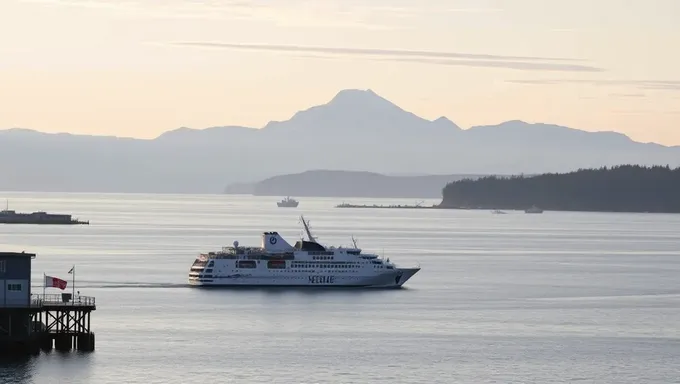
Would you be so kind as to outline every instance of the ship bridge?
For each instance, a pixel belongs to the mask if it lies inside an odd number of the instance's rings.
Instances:
[[[299,251],[318,251],[322,252],[326,251],[326,248],[318,243],[309,241],[308,241],[301,240],[296,242],[294,248]]]

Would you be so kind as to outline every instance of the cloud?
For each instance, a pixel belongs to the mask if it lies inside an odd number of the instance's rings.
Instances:
[[[536,85],[548,85],[571,84],[581,84],[595,86],[617,86],[632,87],[641,90],[657,90],[680,91],[680,81],[674,80],[595,80],[573,79],[524,79],[522,80],[505,80],[509,83]]]
[[[611,97],[620,98],[642,98],[646,96],[644,93],[612,93],[608,95]]]
[[[95,9],[103,9],[107,12],[115,12],[131,17],[235,21],[244,20],[266,22],[282,27],[365,29],[374,30],[405,29],[416,28],[413,24],[403,22],[407,18],[419,18],[425,21],[432,16],[447,13],[453,14],[457,13],[464,17],[472,17],[472,14],[482,14],[503,11],[496,8],[452,8],[444,3],[437,3],[429,5],[408,3],[404,6],[382,6],[359,0],[290,0],[275,2],[263,0],[108,0],[14,0],[19,2],[43,4],[54,6],[77,7]]]
[[[680,110],[658,110],[640,109],[636,110],[630,109],[625,110],[616,110],[610,111],[617,114],[635,114],[656,115],[680,115]]]
[[[504,68],[520,70],[529,70],[597,72],[604,71],[600,68],[570,63],[580,60],[559,58],[514,56],[435,51],[428,51],[384,49],[351,48],[300,46],[296,45],[246,44],[205,42],[178,42],[170,44],[175,46],[209,48],[277,52],[298,54],[305,53],[320,55],[355,56],[383,60],[403,62],[413,62],[427,64]]]
[[[177,42],[170,45],[210,48],[235,49],[286,52],[300,52],[353,55],[384,56],[418,57],[439,58],[454,58],[475,59],[498,60],[518,60],[541,61],[581,61],[575,59],[536,57],[495,55],[487,54],[477,54],[450,52],[434,51],[420,51],[389,49],[344,48],[334,47],[323,47],[288,45],[252,44],[220,43],[211,42]]]
[[[411,62],[416,62],[428,64],[435,64],[457,66],[490,67],[495,68],[502,68],[527,71],[553,71],[576,72],[600,72],[604,71],[603,69],[584,65],[556,63],[516,61],[499,61],[467,60],[441,60],[423,59],[397,58],[392,61]]]
[[[21,2],[41,4],[53,6],[74,7],[96,10],[103,10],[109,14],[113,12],[132,18],[150,18],[237,21],[242,20],[268,22],[281,27],[344,28],[356,29],[357,28],[375,30],[396,29],[398,25],[390,25],[386,22],[390,15],[383,12],[378,14],[379,17],[371,17],[369,8],[338,9],[322,3],[308,3],[303,0],[289,0],[284,3],[273,3],[255,0],[231,0],[209,1],[174,0],[152,1],[126,0],[17,0]]]

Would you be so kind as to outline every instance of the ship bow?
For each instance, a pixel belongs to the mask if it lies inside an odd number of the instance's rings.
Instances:
[[[397,271],[397,275],[395,278],[395,282],[397,286],[401,286],[405,283],[418,272],[422,268],[416,267],[412,268],[399,268]]]

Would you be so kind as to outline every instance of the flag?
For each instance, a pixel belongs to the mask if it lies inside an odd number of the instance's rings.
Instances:
[[[62,290],[66,289],[67,285],[67,281],[56,277],[49,276],[45,276],[45,287],[53,287],[58,288]]]
[[[75,266],[73,266],[68,272],[68,274],[72,274],[74,271]]]

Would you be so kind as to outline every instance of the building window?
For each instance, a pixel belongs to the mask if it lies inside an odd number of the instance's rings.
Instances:
[[[7,286],[7,290],[10,291],[22,291],[22,284],[8,284]]]
[[[0,273],[5,273],[6,271],[6,260],[0,260]]]

